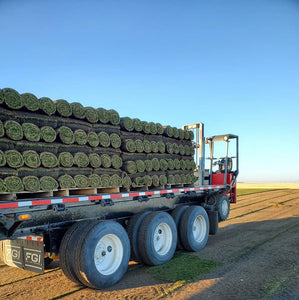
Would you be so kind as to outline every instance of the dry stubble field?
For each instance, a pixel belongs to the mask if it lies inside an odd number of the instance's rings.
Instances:
[[[71,282],[64,277],[58,263],[54,261],[52,269],[48,270],[43,275],[39,275],[0,264],[0,299],[61,299],[65,300],[76,299],[208,299],[299,299],[299,237],[299,190],[288,189],[271,191],[241,196],[238,197],[238,203],[231,206],[230,218],[224,222],[220,223],[218,234],[209,238],[206,248],[195,254],[204,259],[210,259],[222,262],[222,266],[190,283],[182,282],[162,282],[155,279],[146,273],[147,267],[136,264],[131,264],[126,274],[121,281],[109,289],[98,291],[87,288],[83,288]]]

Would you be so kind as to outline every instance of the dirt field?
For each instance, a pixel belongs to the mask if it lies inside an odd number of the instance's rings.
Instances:
[[[59,268],[58,262],[53,263],[53,268],[49,270],[43,275],[39,275],[11,267],[0,265],[0,299],[65,299],[185,299],[299,299],[299,191],[290,189],[265,192],[238,197],[238,203],[232,206],[229,220],[221,222],[217,236],[210,236],[206,248],[196,254],[201,258],[214,260],[222,262],[223,266],[191,283],[178,282],[174,283],[157,281],[145,272],[147,267],[132,263],[123,279],[116,285],[106,290],[100,291],[80,287],[66,279]]]

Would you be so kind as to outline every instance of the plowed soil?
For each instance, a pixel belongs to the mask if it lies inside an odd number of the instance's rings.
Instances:
[[[151,277],[146,271],[148,267],[138,264],[130,263],[128,271],[120,282],[108,289],[99,291],[81,287],[66,279],[59,267],[59,262],[54,262],[51,269],[42,275],[6,266],[0,263],[0,299],[65,299],[171,299],[299,299],[299,190],[277,190],[238,197],[238,204],[231,204],[231,211],[229,219],[219,224],[219,230],[216,236],[210,236],[206,248],[195,254],[204,259],[210,259],[222,262],[223,266],[216,269],[211,273],[200,277],[195,281],[190,283],[180,282],[161,282]]]

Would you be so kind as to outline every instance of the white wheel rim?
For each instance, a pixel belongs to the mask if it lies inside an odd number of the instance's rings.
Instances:
[[[106,275],[111,275],[117,270],[121,263],[123,255],[123,246],[121,241],[118,236],[112,234],[108,234],[101,238],[97,244],[95,249],[94,256],[94,262],[97,269],[101,274]]]
[[[228,204],[226,200],[222,201],[221,207],[223,215],[226,216],[228,212]]]
[[[167,254],[169,251],[171,247],[172,243],[172,231],[169,225],[165,223],[160,223],[156,228],[154,234],[154,248],[157,253],[162,256]]]
[[[194,240],[198,243],[202,242],[206,236],[207,226],[206,222],[203,216],[199,215],[200,216],[197,216],[193,223],[193,234]]]

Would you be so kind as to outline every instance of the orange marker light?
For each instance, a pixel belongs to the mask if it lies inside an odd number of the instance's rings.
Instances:
[[[31,214],[21,214],[17,216],[17,219],[21,221],[23,221],[31,219]]]

